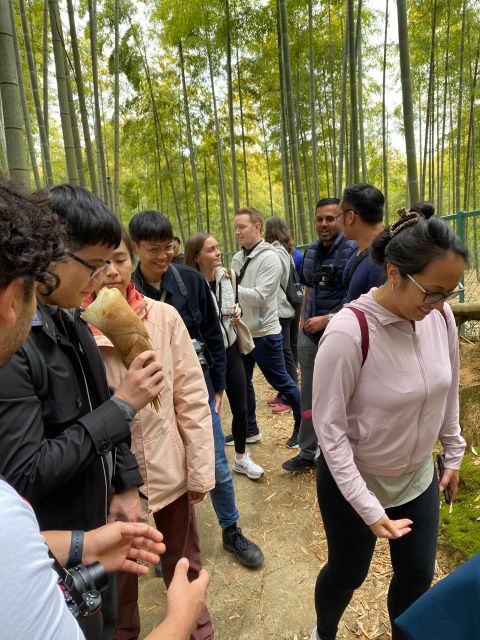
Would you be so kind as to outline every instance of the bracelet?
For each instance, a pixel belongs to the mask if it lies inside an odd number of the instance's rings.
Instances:
[[[74,567],[82,563],[83,548],[84,536],[84,531],[77,530],[73,530],[71,534],[71,541],[67,567]]]

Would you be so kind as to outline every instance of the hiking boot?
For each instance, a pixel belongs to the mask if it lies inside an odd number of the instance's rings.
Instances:
[[[268,399],[266,402],[268,406],[272,407],[278,404],[282,403],[282,399],[280,397],[276,396],[275,397]]]
[[[298,435],[294,434],[287,440],[286,447],[291,449],[295,448],[299,448]]]
[[[236,523],[222,530],[223,547],[227,550],[232,552],[242,565],[252,568],[259,566],[263,562],[264,558],[263,552],[257,545],[246,538]]]
[[[286,461],[282,464],[282,468],[287,471],[292,472],[302,472],[310,468],[315,468],[315,464],[314,460],[304,459],[300,454]]]
[[[249,479],[258,479],[264,475],[264,471],[262,467],[255,463],[252,459],[250,453],[245,453],[243,458],[239,459],[235,458],[233,466],[233,470],[238,473],[246,475]]]
[[[282,403],[276,405],[272,407],[272,411],[273,413],[278,415],[286,413],[292,411],[292,407],[290,405]]]
[[[249,444],[254,444],[259,442],[262,438],[262,437],[261,433],[257,430],[257,432],[250,435],[247,434],[246,443]],[[234,446],[234,439],[232,434],[228,434],[230,435],[225,436],[225,445],[230,446]]]

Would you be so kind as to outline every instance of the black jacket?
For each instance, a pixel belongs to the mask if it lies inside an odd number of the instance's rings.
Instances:
[[[42,529],[91,529],[105,524],[107,515],[107,495],[113,470],[112,484],[117,492],[143,484],[136,462],[129,449],[130,426],[122,411],[110,397],[103,364],[94,340],[86,324],[80,318],[78,309],[71,316],[40,304],[30,333],[41,354],[40,359],[45,370],[46,392],[39,398],[38,386],[24,351],[20,350],[0,372],[0,472],[32,505]]]
[[[138,291],[155,300],[160,300],[163,291],[166,292],[165,303],[172,305],[180,314],[191,336],[205,343],[211,358],[210,368],[206,370],[205,376],[210,395],[215,391],[223,390],[226,386],[225,378],[226,374],[226,357],[222,333],[212,293],[206,280],[198,271],[187,266],[179,264],[174,265],[181,277],[188,293],[188,302],[185,297],[180,291],[170,267],[163,276],[160,291],[145,281],[142,275],[139,264],[132,275],[132,279]],[[189,303],[195,317],[190,314]]]

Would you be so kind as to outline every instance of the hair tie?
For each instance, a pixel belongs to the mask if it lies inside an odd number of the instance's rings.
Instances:
[[[398,210],[399,219],[395,222],[389,227],[389,234],[391,238],[392,238],[407,227],[417,224],[424,216],[416,211],[404,208]]]

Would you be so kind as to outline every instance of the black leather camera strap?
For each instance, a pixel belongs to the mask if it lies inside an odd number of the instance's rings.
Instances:
[[[236,280],[237,286],[240,284],[245,274],[247,268],[251,260],[251,257],[247,257],[238,275]]]

